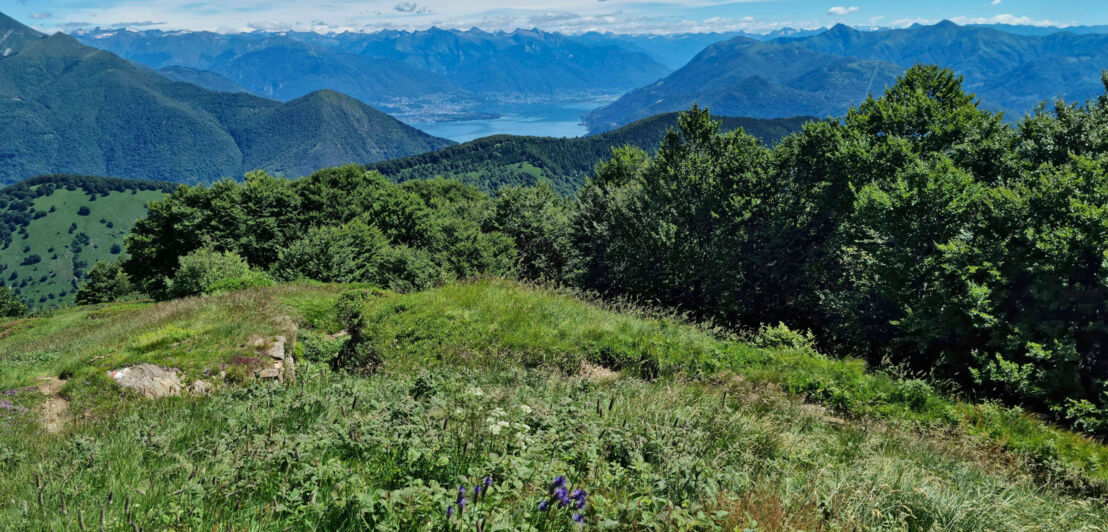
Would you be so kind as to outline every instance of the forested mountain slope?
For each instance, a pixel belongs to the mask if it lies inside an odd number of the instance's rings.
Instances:
[[[966,88],[980,97],[984,108],[1003,112],[1016,119],[1043,101],[1063,98],[1070,102],[1096,96],[1100,89],[1100,71],[1108,62],[1108,34],[1057,32],[1041,35],[1021,35],[986,27],[962,26],[946,21],[935,25],[892,30],[860,31],[841,24],[814,36],[783,37],[762,43],[743,37],[710,46],[682,68],[661,81],[632,91],[615,103],[587,114],[586,121],[594,132],[606,130],[652,114],[683,109],[694,103],[710,106],[717,113],[736,116],[777,117],[807,114],[823,117],[840,114],[872,93],[879,93],[907,68],[919,63],[939,64],[965,74]]]
[[[249,95],[214,92],[171,80],[106,52],[85,46],[61,33],[22,39],[22,48],[0,59],[0,139],[0,185],[41,174],[70,173],[187,182],[213,180],[260,168],[290,176],[300,176],[322,166],[350,162],[368,162],[421,153],[446,146],[452,142],[430,136],[335,91],[315,93],[286,104]],[[0,20],[0,34],[28,35],[31,30],[10,19]]]
[[[651,151],[657,149],[669,128],[676,125],[678,113],[668,113],[647,118],[613,131],[582,138],[549,138],[500,135],[476,140],[434,152],[368,165],[395,181],[441,177],[453,178],[478,186],[487,191],[494,191],[503,185],[529,185],[547,183],[560,193],[569,196],[582,186],[597,164],[609,158],[614,147],[631,146]],[[779,119],[757,119],[733,117],[717,117],[723,130],[729,131],[741,128],[770,145],[799,129],[812,117],[798,117]]]

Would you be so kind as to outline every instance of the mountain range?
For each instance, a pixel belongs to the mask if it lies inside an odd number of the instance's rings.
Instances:
[[[85,45],[65,34],[42,35],[0,13],[0,34],[5,53],[0,60],[0,139],[0,185],[36,175],[55,173],[75,173],[182,182],[209,181],[261,168],[290,177],[304,175],[318,168],[348,162],[368,162],[411,155],[448,146],[452,142],[425,134],[343,94],[329,90],[313,92],[286,103],[244,94],[210,91],[188,83],[175,82],[147,68]]]
[[[334,89],[409,121],[469,118],[486,102],[583,99],[620,94],[635,87],[658,79],[672,71],[644,52],[607,39],[586,40],[537,30],[496,32],[431,29],[417,32],[388,30],[375,33],[346,33],[327,35],[303,32],[222,34],[207,32],[184,32],[112,30],[95,29],[74,34],[81,42],[153,68],[182,67],[213,74],[258,95],[288,101],[318,89]]]
[[[870,94],[883,91],[906,68],[918,63],[934,63],[952,69],[966,77],[965,87],[978,95],[984,108],[1006,112],[1010,118],[1021,116],[1043,101],[1057,99],[1084,100],[1101,92],[1100,72],[1108,63],[1108,34],[1055,32],[1044,35],[1022,35],[990,27],[962,26],[946,21],[935,25],[893,30],[860,31],[841,24],[815,35],[759,41],[744,36],[711,45],[667,78],[632,91],[613,103],[591,112],[584,118],[591,131],[605,131],[650,115],[683,109],[696,102],[720,114],[769,118],[808,114],[820,116],[838,115]]]

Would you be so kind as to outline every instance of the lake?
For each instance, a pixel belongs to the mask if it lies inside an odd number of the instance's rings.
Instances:
[[[492,135],[502,134],[559,137],[577,137],[587,135],[587,130],[580,122],[580,118],[585,112],[602,106],[606,102],[594,101],[551,104],[547,103],[512,103],[490,104],[483,107],[478,111],[501,114],[500,118],[492,119],[412,123],[410,125],[435,136],[446,138],[458,142],[463,142]]]

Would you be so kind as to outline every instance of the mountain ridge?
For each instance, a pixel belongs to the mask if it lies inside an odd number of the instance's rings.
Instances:
[[[976,94],[985,109],[1004,112],[1011,118],[1019,117],[1045,101],[1061,98],[1071,101],[1093,97],[1101,91],[1100,71],[1108,61],[1108,34],[1056,32],[1038,36],[1013,33],[986,26],[962,26],[948,20],[934,25],[919,25],[904,29],[864,31],[840,24],[818,34],[761,41],[740,37],[710,46],[687,64],[657,83],[635,89],[613,103],[585,115],[585,122],[593,132],[604,131],[648,115],[678,110],[697,102],[723,114],[768,118],[802,114],[821,116],[837,115],[894,82],[897,76],[916,63],[939,64],[965,76],[965,87]]]
[[[449,140],[432,137],[349,97],[330,92],[286,104],[243,93],[212,92],[191,84],[175,81],[102,50],[85,46],[69,35],[58,33],[27,41],[19,51],[0,60],[0,136],[11,140],[0,147],[0,183],[11,183],[33,175],[63,173],[188,182],[209,181],[261,168],[295,177],[325,166],[350,162],[369,162],[433,150],[452,144]],[[0,28],[0,34],[21,29],[11,18]],[[258,125],[263,122],[278,128],[268,131]],[[308,116],[324,119],[320,121],[303,120]]]

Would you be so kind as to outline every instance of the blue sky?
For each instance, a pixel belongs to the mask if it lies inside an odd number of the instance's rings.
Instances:
[[[595,30],[628,33],[669,33],[691,31],[746,31],[759,34],[784,27],[817,28],[841,22],[856,26],[898,27],[947,19],[960,23],[1002,23],[1062,26],[1108,24],[1108,9],[1103,0],[939,0],[919,1],[855,0],[850,2],[811,0],[699,0],[646,2],[634,0],[264,0],[3,0],[2,12],[44,31],[70,30],[94,26],[123,26],[139,29],[186,29],[230,32],[256,29],[334,31],[392,28],[421,29],[431,26],[468,28],[474,26],[490,30],[537,27],[554,31],[577,32]]]

